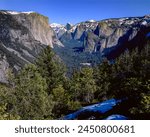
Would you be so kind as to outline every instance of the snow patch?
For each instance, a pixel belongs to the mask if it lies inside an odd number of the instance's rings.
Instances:
[[[122,18],[118,20],[121,22],[122,22],[126,20],[125,18]]]
[[[67,31],[64,25],[55,23],[51,23],[53,24],[50,24],[50,26],[55,32],[58,36],[58,37],[61,36]]]
[[[31,11],[27,12],[22,12],[10,11],[1,11],[5,14],[9,14],[14,15],[23,14],[21,13],[26,14],[30,14],[35,12]]]
[[[58,27],[65,27],[65,26],[57,23],[53,23],[49,25],[53,28]]]
[[[145,25],[147,25],[147,23],[148,22],[144,21],[140,24]]]
[[[97,22],[94,20],[88,20],[88,22]]]
[[[133,20],[129,20],[125,22],[129,25],[130,25],[134,23],[134,21]]]

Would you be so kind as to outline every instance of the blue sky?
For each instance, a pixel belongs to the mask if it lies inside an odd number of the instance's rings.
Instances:
[[[150,0],[0,0],[0,9],[3,10],[27,11],[35,11],[39,13],[43,14],[49,17],[50,23],[54,22],[58,23],[65,24],[69,22],[74,24],[79,22],[89,20],[91,19],[100,20],[108,18],[124,17],[131,16],[142,16],[146,14],[150,14]]]

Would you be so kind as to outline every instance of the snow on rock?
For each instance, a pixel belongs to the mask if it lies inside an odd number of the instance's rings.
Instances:
[[[23,12],[11,11],[1,11],[5,14],[17,15],[20,14],[27,14],[36,13],[32,11],[27,12]]]
[[[97,22],[94,20],[88,20],[88,22]]]
[[[129,20],[125,22],[127,23],[126,24],[130,25],[134,23],[134,21],[133,20]]]
[[[125,18],[120,18],[119,21],[122,22],[126,20]]]
[[[144,21],[140,24],[144,25],[147,25],[147,21]]]
[[[20,12],[26,14],[36,13],[34,11],[31,11],[27,12]]]
[[[54,28],[57,27],[63,27],[65,26],[57,23],[53,23],[49,25]]]
[[[50,27],[54,30],[58,37],[61,37],[67,30],[64,25],[59,24],[55,23],[51,23],[53,24],[50,24]]]

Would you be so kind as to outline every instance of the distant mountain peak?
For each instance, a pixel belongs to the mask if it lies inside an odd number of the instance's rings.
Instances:
[[[68,31],[69,30],[71,29],[73,25],[71,23],[67,23],[65,27]]]
[[[54,27],[64,27],[64,25],[57,23],[52,23],[49,25],[53,28]]]
[[[52,23],[51,25],[50,23],[50,27],[54,30],[58,37],[58,38],[62,36],[67,30],[64,25],[56,23]]]

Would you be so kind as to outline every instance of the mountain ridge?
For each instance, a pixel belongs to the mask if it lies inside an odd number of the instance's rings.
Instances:
[[[141,35],[142,38],[139,38],[138,42],[142,41],[141,45],[143,44],[142,39],[147,39],[146,38],[146,34],[150,32],[149,28],[150,24],[150,18],[149,14],[141,17],[133,17],[115,18],[107,19],[99,21],[91,22],[87,21],[75,24],[70,30],[64,32],[59,38],[60,42],[61,41],[65,48],[65,50],[62,49],[62,52],[67,52],[68,49],[68,54],[71,50],[71,52],[69,56],[69,60],[73,54],[73,58],[75,58],[81,62],[76,64],[77,66],[84,63],[89,63],[94,62],[93,59],[97,62],[97,59],[101,60],[102,57],[106,57],[110,59],[114,59],[127,49],[129,49],[129,45],[135,47],[136,43],[138,45],[140,44],[135,42],[131,42],[140,33],[145,33],[144,36]],[[86,56],[91,59],[85,59],[85,58],[80,60],[81,56]],[[67,53],[67,56],[64,55],[60,57],[65,59],[63,60],[67,60],[66,59],[68,55]],[[58,51],[58,54],[61,54],[61,50],[57,49],[56,52]],[[117,52],[115,56],[113,52]],[[79,52],[84,54],[78,54]],[[133,45],[129,44],[132,43]],[[68,45],[73,45],[71,46]]]

